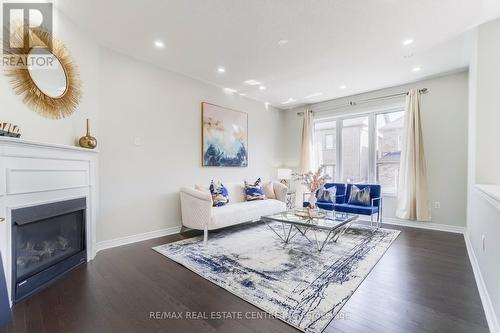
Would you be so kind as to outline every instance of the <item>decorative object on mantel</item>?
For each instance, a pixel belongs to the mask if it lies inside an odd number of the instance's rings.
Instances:
[[[21,136],[19,127],[16,125],[9,123],[0,123],[0,136],[4,136],[11,137],[19,138]]]
[[[298,173],[294,174],[294,180],[299,181],[310,191],[309,202],[309,209],[315,209],[317,200],[316,192],[323,187],[326,182],[330,177],[324,173],[325,166],[322,166],[314,173],[310,171],[306,173]]]
[[[86,119],[86,135],[80,138],[79,141],[79,145],[84,148],[92,149],[96,148],[97,144],[97,139],[94,137],[90,135],[90,132],[89,119]]]
[[[283,185],[289,187],[289,180],[292,179],[292,170],[290,169],[282,168],[278,168],[277,171],[277,177]]]
[[[248,115],[249,114],[204,102],[202,104],[202,166],[233,167],[248,167]]]
[[[81,96],[81,83],[78,70],[69,52],[62,42],[53,37],[51,33],[40,29],[36,29],[36,36],[31,37],[30,40],[37,40],[40,45],[32,46],[24,42],[23,29],[22,25],[11,31],[11,44],[25,46],[21,48],[14,48],[4,47],[12,65],[6,67],[6,76],[8,76],[16,94],[22,95],[23,101],[30,108],[46,118],[60,119],[71,115],[79,104]],[[52,43],[52,50],[46,47]],[[29,33],[34,34],[30,29]]]

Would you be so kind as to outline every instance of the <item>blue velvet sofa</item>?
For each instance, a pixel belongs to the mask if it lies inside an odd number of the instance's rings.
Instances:
[[[355,184],[333,183],[325,183],[324,188],[336,187],[336,195],[335,202],[324,201],[319,198],[316,205],[321,209],[343,213],[370,216],[370,220],[371,226],[375,222],[378,228],[382,222],[382,208],[381,185],[377,184]],[[353,185],[356,185],[359,189],[363,189],[366,187],[370,187],[370,205],[349,204],[349,199],[351,191]],[[304,194],[304,199],[303,206],[307,207],[309,204],[305,197],[308,194]],[[373,219],[376,214],[376,220]],[[316,194],[318,195],[319,190]]]

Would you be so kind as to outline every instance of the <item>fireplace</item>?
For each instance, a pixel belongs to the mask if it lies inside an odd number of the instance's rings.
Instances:
[[[86,204],[86,198],[79,198],[59,202],[16,209],[12,211],[12,284],[13,298],[16,303],[40,290],[73,268],[86,261],[87,256],[85,236]]]

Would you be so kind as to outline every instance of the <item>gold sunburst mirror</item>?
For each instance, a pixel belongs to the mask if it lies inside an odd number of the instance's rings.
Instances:
[[[14,49],[8,52],[14,60],[11,60],[11,66],[7,66],[6,74],[9,78],[15,92],[22,96],[24,103],[41,115],[48,118],[58,119],[70,116],[76,109],[81,99],[81,83],[77,67],[74,63],[69,52],[62,42],[55,38],[49,33],[45,31],[37,31],[36,35],[32,35],[31,39],[35,41],[32,46],[26,46]],[[16,29],[15,33],[11,35],[11,44],[13,39],[17,45],[23,45],[22,29]],[[52,45],[51,51],[46,45]]]

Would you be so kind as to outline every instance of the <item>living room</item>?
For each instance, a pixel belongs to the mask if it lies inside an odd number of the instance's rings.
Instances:
[[[151,332],[279,331],[334,332],[401,331],[500,332],[500,273],[497,256],[500,250],[500,158],[494,145],[500,141],[497,92],[500,88],[500,5],[495,1],[410,1],[362,3],[339,1],[152,1],[146,4],[132,1],[2,2],[3,68],[0,81],[0,325],[8,332]]]

